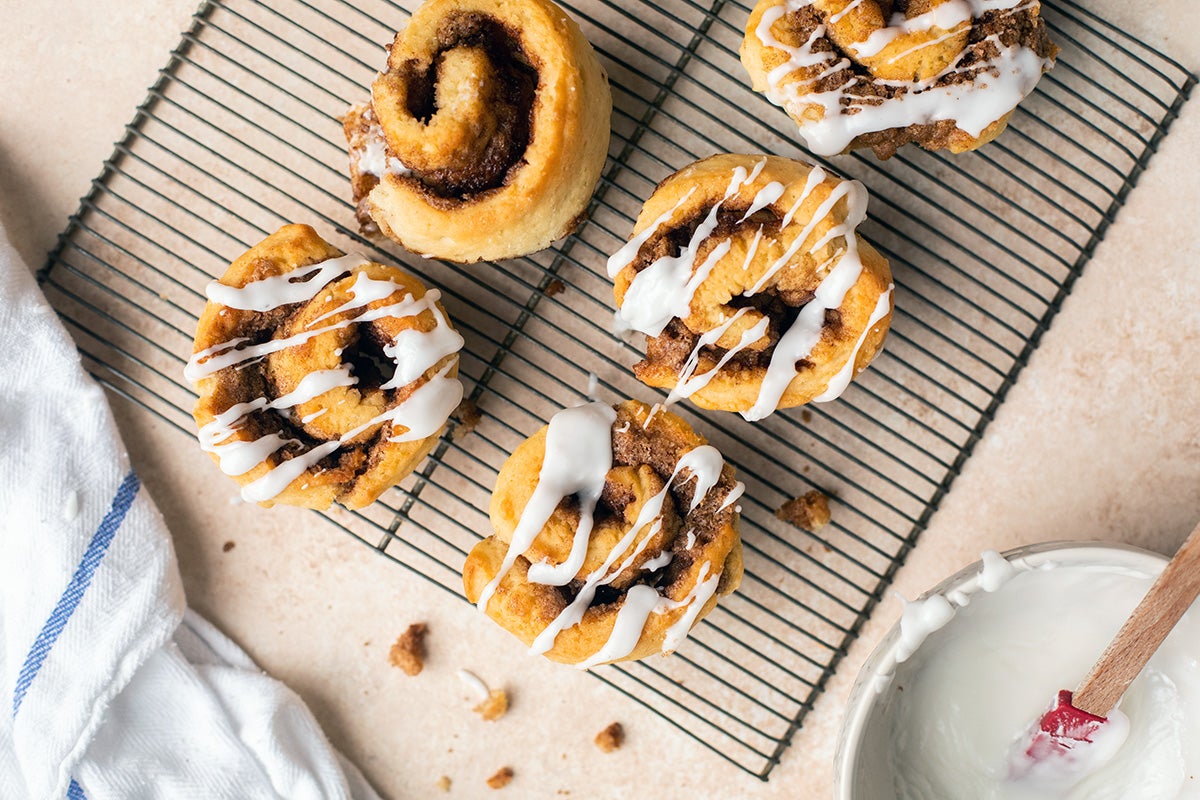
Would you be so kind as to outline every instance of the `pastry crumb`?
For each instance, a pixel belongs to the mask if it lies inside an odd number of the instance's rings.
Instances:
[[[487,779],[487,785],[492,789],[502,789],[510,783],[514,775],[513,769],[507,766],[498,770],[497,772]]]
[[[223,552],[227,553],[234,549],[236,545],[234,541],[230,540],[225,542],[222,548]]]
[[[554,278],[545,288],[544,292],[547,297],[553,297],[563,292],[566,287],[562,281]]]
[[[413,677],[423,670],[425,653],[424,640],[428,627],[423,623],[413,623],[399,638],[392,646],[389,652],[389,663]]]
[[[816,490],[812,490],[801,496],[788,501],[781,506],[775,513],[778,518],[795,526],[815,533],[829,523],[831,515],[826,495]]]
[[[465,398],[458,406],[455,413],[459,421],[452,435],[455,440],[463,438],[473,432],[481,420],[481,412],[474,401]]]
[[[602,751],[606,753],[610,753],[620,748],[624,740],[624,731],[622,726],[619,722],[614,722],[597,734],[594,740],[596,746]]]
[[[443,793],[448,793],[450,790],[452,782],[448,776],[442,774],[435,783],[435,787]]]
[[[494,721],[504,716],[508,709],[508,697],[504,689],[494,689],[489,691],[487,698],[474,707],[474,711],[479,714],[484,721]]]

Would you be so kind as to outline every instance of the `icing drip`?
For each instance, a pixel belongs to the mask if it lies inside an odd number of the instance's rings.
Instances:
[[[401,160],[388,151],[382,129],[375,117],[373,110],[368,109],[363,116],[369,123],[361,141],[361,150],[356,164],[358,171],[382,179],[386,173],[400,176],[411,174],[411,170],[407,168]]]
[[[308,328],[294,335],[247,346],[245,337],[238,337],[193,354],[183,373],[192,383],[228,367],[242,367],[328,332],[387,317],[414,317],[429,310],[436,324],[430,332],[406,328],[382,348],[395,365],[395,374],[381,389],[397,389],[411,384],[446,357],[457,353],[464,341],[436,305],[441,293],[432,289],[417,300],[398,283],[371,278],[360,271],[348,291],[352,298],[308,323]],[[261,503],[279,495],[293,480],[366,430],[387,422],[402,432],[389,436],[388,442],[414,441],[435,434],[462,399],[462,383],[449,376],[453,363],[413,390],[404,401],[339,437],[283,461],[241,489],[244,500]],[[234,438],[253,414],[270,411],[285,412],[317,398],[334,388],[354,386],[358,381],[347,364],[336,369],[312,371],[303,377],[294,390],[273,400],[261,397],[231,406],[199,429],[198,437],[203,450],[216,455],[221,470],[231,476],[241,476],[287,446],[301,446],[301,442],[274,432],[249,441]],[[260,312],[315,299],[332,282],[368,262],[359,255],[346,255],[291,272],[252,281],[239,288],[212,281],[205,290],[210,301],[235,309]],[[404,292],[401,299],[369,310],[367,306],[399,292]],[[350,318],[319,326],[326,319],[362,309],[366,310]],[[301,418],[301,424],[309,424],[328,410],[322,408]]]
[[[813,399],[814,402],[829,402],[839,397],[845,390],[854,376],[854,369],[859,352],[869,333],[886,315],[890,309],[890,299],[894,290],[894,285],[889,285],[888,290],[881,295],[851,353],[841,370],[830,380],[825,391]]]
[[[827,32],[826,24],[818,25],[803,45],[793,47],[777,39],[771,29],[783,16],[814,4],[814,0],[790,0],[765,12],[754,34],[763,45],[785,52],[788,61],[766,73],[767,98],[807,120],[799,131],[809,149],[818,155],[831,156],[842,152],[860,135],[953,119],[960,130],[976,137],[1011,110],[1034,89],[1043,72],[1052,66],[1053,58],[1043,58],[1026,46],[1005,47],[996,35],[988,37],[998,54],[986,61],[961,68],[960,63],[969,49],[965,49],[945,70],[927,80],[911,82],[875,79],[873,83],[910,89],[881,103],[877,98],[856,98],[850,91],[863,77],[852,73],[844,84],[828,92],[806,91],[821,78],[852,65],[850,61],[813,47]],[[912,19],[894,14],[889,26],[875,31],[866,39],[851,46],[857,56],[866,58],[877,54],[901,36],[939,28],[948,30],[994,10],[1012,15],[1035,5],[1025,0],[952,0]],[[941,78],[970,71],[971,80],[939,86]],[[818,120],[803,112],[808,105],[818,105],[823,112]],[[926,42],[888,59],[893,62],[934,42]],[[786,81],[797,70],[804,70],[798,81]],[[809,74],[809,69],[822,66],[826,68],[818,75]],[[849,7],[829,20],[835,24]]]
[[[593,521],[593,513],[612,462],[611,428],[617,417],[612,407],[596,402],[562,410],[552,418],[547,429],[544,459],[537,484],[522,513],[501,566],[496,575],[484,588],[476,605],[483,611],[499,584],[521,554],[528,549],[547,522],[562,499],[571,495],[578,495],[580,520],[570,555],[562,567],[543,570],[539,582],[562,581],[551,585],[566,585],[582,565]],[[561,579],[573,562],[575,570]]]

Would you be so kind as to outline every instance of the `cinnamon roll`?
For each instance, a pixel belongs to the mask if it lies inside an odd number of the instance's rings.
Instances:
[[[324,509],[336,501],[352,509],[367,505],[408,474],[431,449],[463,395],[458,375],[458,354],[463,342],[438,301],[441,295],[400,270],[341,253],[305,225],[287,225],[235,260],[220,280],[210,283],[185,377],[196,386],[199,396],[194,409],[201,447],[242,487],[242,498],[268,506],[278,503]]]
[[[353,106],[343,120],[349,147],[351,182],[359,221],[367,234],[377,230],[415,253],[461,262],[507,258],[539,251],[574,229],[582,219],[605,162],[610,134],[611,97],[605,72],[576,23],[550,0],[427,0],[391,45],[386,71],[374,81],[370,105]]]
[[[998,136],[1019,102],[1033,91],[1042,74],[1053,66],[1058,49],[1049,39],[1037,0],[760,0],[750,16],[740,54],[755,89],[786,110],[799,126],[800,134],[810,151],[827,157],[854,148],[871,147],[879,158],[889,158],[901,146],[912,141],[929,150],[946,149],[956,153],[974,149]]]
[[[630,241],[608,260],[608,273],[614,280],[618,324],[646,334],[646,358],[633,368],[637,377],[649,386],[671,389],[668,404],[687,397],[700,407],[740,412],[747,420],[759,420],[782,408],[836,399],[882,347],[893,308],[893,287],[889,262],[855,232],[866,216],[867,192],[861,183],[841,179],[822,168],[775,156],[717,155],[692,164],[663,181],[643,206]]]
[[[499,624],[546,658],[584,668],[676,650],[694,624],[740,584],[743,569],[737,500],[744,490],[718,452],[676,415],[629,400],[615,408],[596,402],[564,410],[517,448],[500,469],[489,509],[494,533],[473,547],[462,569],[466,596]]]

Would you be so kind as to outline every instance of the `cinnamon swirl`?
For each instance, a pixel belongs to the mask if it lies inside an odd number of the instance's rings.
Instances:
[[[740,56],[755,89],[786,110],[799,127],[801,136],[812,153],[829,156],[854,148],[871,147],[879,158],[889,158],[902,145],[912,141],[929,150],[946,149],[957,153],[977,148],[1000,134],[1018,103],[1034,89],[1042,74],[1053,66],[1058,49],[1049,39],[1037,0],[760,0],[749,18]]]
[[[459,351],[463,343],[438,300],[441,295],[400,270],[341,253],[305,225],[287,225],[234,261],[222,278],[206,287],[208,302],[200,318],[192,355],[184,372],[200,393],[194,409],[201,446],[241,486],[244,499],[267,506],[279,503],[324,509],[336,501],[352,509],[367,505],[408,474],[431,449],[463,394],[457,375]]]
[[[474,546],[462,568],[466,595],[499,624],[546,658],[584,668],[676,650],[694,624],[739,585],[743,569],[736,501],[744,489],[718,451],[675,415],[631,400],[614,408],[596,402],[561,411],[543,428],[519,446],[501,468],[489,510],[495,533]]]
[[[608,148],[612,102],[606,74],[576,23],[550,0],[427,0],[391,45],[387,68],[373,83],[371,104],[352,107],[343,121],[349,146],[351,181],[359,221],[368,234],[378,230],[413,252],[460,262],[501,259],[536,252],[573,230],[581,220],[601,172]]]
[[[821,168],[774,156],[718,155],[694,163],[664,180],[643,206],[630,241],[607,261],[614,282],[618,323],[647,335],[646,358],[633,368],[637,377],[649,386],[671,389],[668,404],[687,397],[701,407],[740,412],[747,420],[760,420],[780,408],[836,399],[882,347],[894,306],[889,262],[855,232],[866,215],[867,191],[859,182],[843,180]]]

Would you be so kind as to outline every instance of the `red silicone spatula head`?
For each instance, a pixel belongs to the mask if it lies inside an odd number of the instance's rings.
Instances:
[[[1072,705],[1072,691],[1060,690],[1052,708],[1043,715],[1025,752],[1028,757],[1036,761],[1043,760],[1073,749],[1083,743],[1092,743],[1095,735],[1106,722],[1105,718],[1097,716]]]

